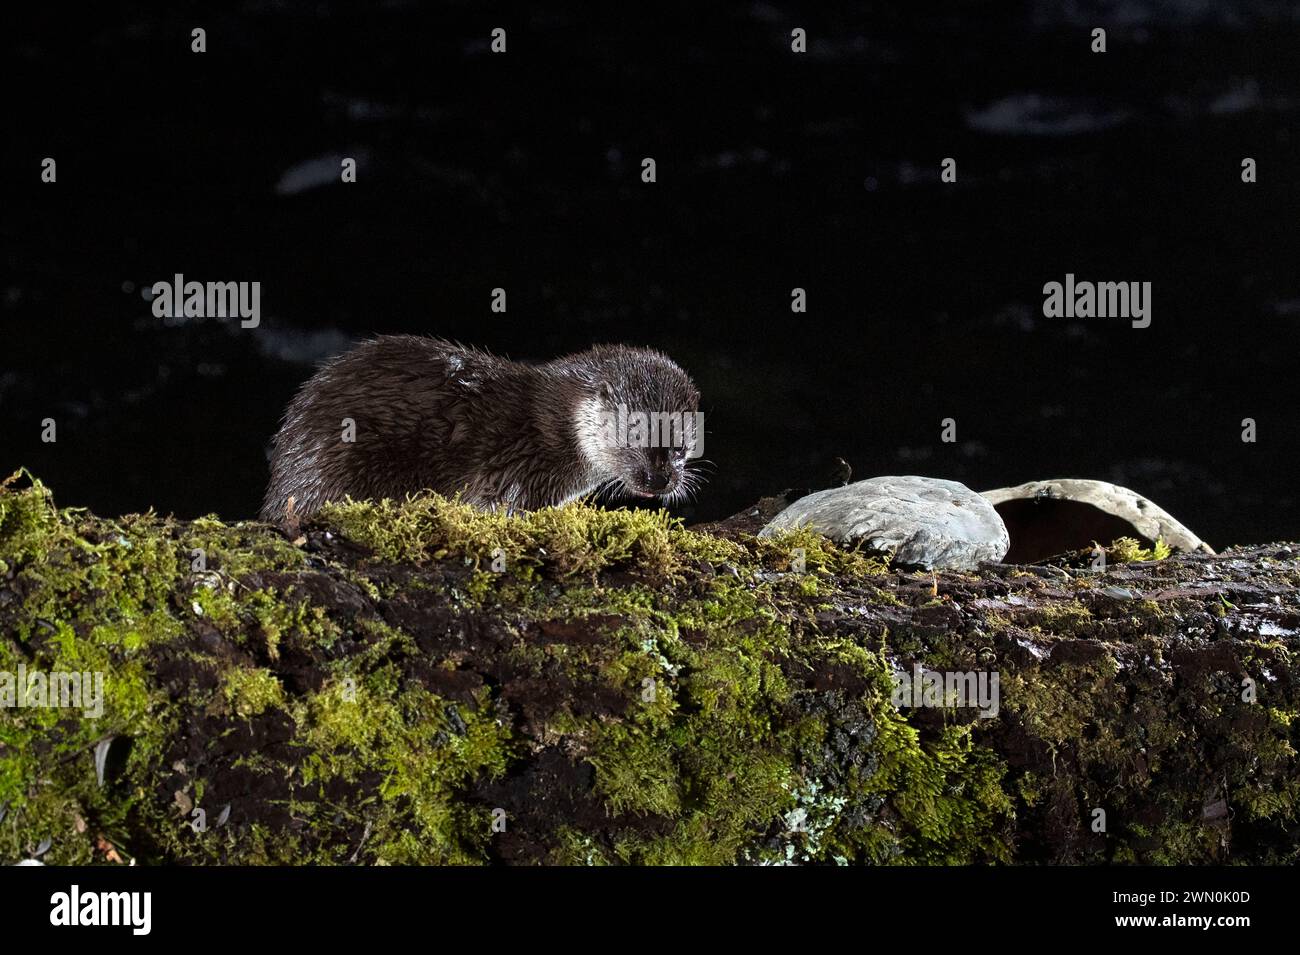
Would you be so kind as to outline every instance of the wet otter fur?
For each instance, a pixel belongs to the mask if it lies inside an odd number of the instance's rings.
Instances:
[[[275,522],[309,516],[330,500],[399,498],[428,489],[481,506],[516,511],[558,505],[601,489],[670,502],[691,492],[697,474],[686,466],[690,448],[625,446],[601,431],[619,409],[691,416],[698,410],[699,394],[688,374],[654,349],[605,344],[542,364],[525,364],[433,337],[388,334],[362,343],[327,363],[305,383],[289,405],[273,444],[270,479],[260,517]]]

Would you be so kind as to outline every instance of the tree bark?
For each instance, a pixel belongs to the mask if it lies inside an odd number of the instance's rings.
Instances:
[[[50,863],[722,863],[1295,863],[1300,852],[1297,696],[1300,551],[1283,543],[1110,566],[1103,575],[1078,566],[989,566],[970,574],[915,572],[834,547],[810,534],[756,541],[762,504],[730,521],[688,531],[653,514],[575,507],[508,519],[436,499],[330,507],[292,540],[269,525],[137,516],[113,520],[55,507],[45,487],[10,480],[0,493],[0,672],[103,675],[102,707],[12,705],[0,711],[0,862],[38,856]],[[932,693],[935,679],[968,697]]]

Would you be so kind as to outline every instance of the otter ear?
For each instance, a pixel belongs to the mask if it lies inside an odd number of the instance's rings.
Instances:
[[[597,394],[600,399],[608,403],[612,404],[615,398],[614,391],[611,384],[607,381],[600,381],[597,386]]]

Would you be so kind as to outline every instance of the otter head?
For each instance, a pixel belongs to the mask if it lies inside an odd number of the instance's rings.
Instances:
[[[697,474],[687,466],[702,453],[703,424],[699,409],[699,393],[689,376],[669,358],[653,350],[620,346],[600,346],[578,356],[591,372],[580,413],[579,433],[584,452],[603,487],[635,497],[660,498],[669,503],[687,496],[695,487]]]

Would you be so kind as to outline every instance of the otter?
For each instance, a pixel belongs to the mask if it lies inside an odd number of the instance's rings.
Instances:
[[[400,498],[427,489],[482,507],[516,512],[560,505],[593,492],[611,492],[672,503],[694,491],[697,473],[686,465],[702,437],[697,424],[699,393],[691,378],[668,357],[651,349],[618,345],[601,345],[542,364],[525,364],[439,338],[388,334],[364,342],[324,364],[302,387],[289,405],[273,443],[270,479],[260,516],[269,522],[294,521],[346,496],[356,499]],[[685,422],[672,441],[645,440],[645,433],[622,435],[616,425],[639,412]]]

